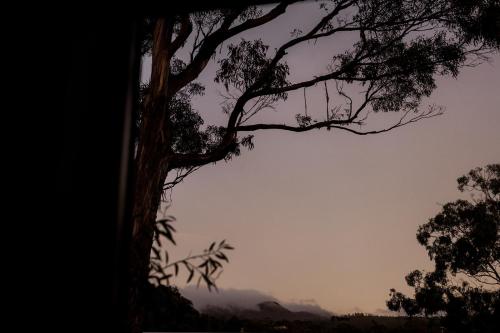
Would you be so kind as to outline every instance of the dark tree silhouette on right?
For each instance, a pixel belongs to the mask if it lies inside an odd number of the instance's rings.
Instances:
[[[451,332],[496,332],[500,325],[500,164],[491,164],[482,168],[478,167],[458,179],[458,189],[462,192],[470,192],[471,200],[458,200],[445,204],[440,213],[418,228],[417,237],[418,242],[425,247],[435,266],[434,272],[413,271],[405,277],[407,284],[414,289],[414,298],[409,297],[392,288],[387,305],[390,310],[397,311],[403,310],[408,316],[423,315],[427,316],[442,315],[443,325]]]

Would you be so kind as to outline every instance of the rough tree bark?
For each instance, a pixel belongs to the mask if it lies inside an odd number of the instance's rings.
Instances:
[[[162,190],[163,185],[168,172],[168,159],[162,151],[161,146],[157,144],[149,145],[143,143],[140,154],[138,154],[136,164],[136,173],[144,176],[137,178],[135,189],[133,215],[132,249],[131,254],[130,261],[129,314],[129,318],[132,322],[133,332],[140,332],[140,327],[142,326],[143,304],[141,297],[141,289],[147,280],[149,268],[149,261],[144,259],[149,257],[153,240],[153,234],[157,211],[160,203]],[[162,138],[160,134],[163,130],[159,127],[160,122],[154,121],[154,116],[147,120],[151,125],[145,127],[145,142],[152,142],[157,139]]]
[[[129,326],[133,333],[141,332],[143,317],[144,305],[141,297],[142,289],[147,281],[149,269],[149,258],[153,240],[154,227],[158,208],[160,204],[163,185],[168,174],[169,156],[169,139],[168,122],[164,121],[168,114],[168,99],[165,93],[170,73],[170,61],[169,46],[172,34],[173,21],[168,18],[158,20],[154,33],[153,63],[151,79],[151,89],[142,111],[138,145],[135,160],[135,187],[133,213],[132,245],[130,259],[129,309],[128,320],[130,321]]]

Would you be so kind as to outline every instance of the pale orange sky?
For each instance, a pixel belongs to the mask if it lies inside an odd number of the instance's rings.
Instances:
[[[267,293],[285,302],[313,299],[325,309],[336,312],[364,311],[369,313],[384,308],[390,287],[409,292],[403,277],[413,269],[431,268],[425,250],[415,241],[416,228],[440,211],[440,205],[459,197],[455,179],[474,167],[500,161],[500,56],[495,55],[492,63],[463,69],[458,78],[439,78],[438,87],[426,103],[438,103],[446,108],[445,115],[382,134],[360,137],[346,132],[320,131],[299,134],[283,132],[256,132],[255,148],[230,161],[205,166],[173,189],[172,206],[168,213],[176,217],[178,247],[168,247],[172,257],[180,257],[208,246],[212,241],[225,239],[236,247],[218,282],[221,288],[253,289]],[[330,48],[341,49],[353,41],[346,34],[332,44],[325,43],[295,50],[288,58],[294,80],[324,72]],[[270,43],[284,40],[297,22],[311,23],[314,3],[298,4],[283,18],[247,34],[245,38],[261,37]],[[214,66],[210,65],[201,81],[207,83],[207,95],[195,101],[195,107],[211,122],[219,123],[225,118],[220,109],[217,88],[213,83]],[[303,112],[303,94],[290,95],[289,101],[261,118],[273,121],[292,118],[296,113]],[[308,94],[308,109],[324,109],[324,96],[321,91],[310,90]],[[176,283],[182,287],[185,281],[181,277]]]

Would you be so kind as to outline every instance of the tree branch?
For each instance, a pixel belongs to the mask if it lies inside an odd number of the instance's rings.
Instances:
[[[338,13],[347,8],[355,2],[353,1],[346,1],[338,4],[336,8],[322,18],[318,24],[311,29],[308,33],[303,36],[295,38],[287,42],[280,47],[276,52],[274,57],[266,68],[261,72],[259,76],[256,80],[248,90],[250,92],[261,86],[267,79],[268,75],[273,71],[275,67],[278,63],[286,54],[286,50],[302,42],[317,38],[315,34],[320,30],[325,27],[326,24],[338,14]],[[332,30],[329,34],[324,34],[324,36],[330,35],[336,32]]]
[[[369,26],[362,21],[348,23],[336,28],[329,28],[329,22],[342,10],[351,5],[355,2],[346,0],[341,2],[305,35],[288,41],[279,48],[268,66],[261,72],[256,80],[236,101],[230,114],[225,135],[216,149],[199,155],[193,154],[175,155],[171,168],[205,164],[223,159],[234,147],[236,143],[236,132],[253,131],[263,129],[277,129],[298,132],[302,132],[318,128],[336,128],[348,131],[358,135],[363,135],[381,133],[422,119],[437,116],[443,112],[431,113],[424,113],[410,119],[406,119],[408,112],[395,124],[385,129],[369,131],[358,131],[345,126],[357,123],[354,119],[359,116],[360,109],[346,119],[331,119],[306,126],[291,126],[283,124],[267,124],[241,125],[245,111],[245,104],[253,98],[279,94],[313,86],[318,83],[333,79],[360,82],[370,82],[382,80],[389,77],[409,74],[407,70],[390,70],[386,72],[369,75],[355,76],[347,74],[352,67],[368,66],[372,64],[362,61],[380,54],[399,41],[417,26],[430,20],[439,19],[440,9],[430,12],[420,10],[409,18],[379,21]],[[348,63],[329,73],[300,82],[279,87],[271,87],[261,88],[262,84],[273,69],[285,55],[288,48],[308,40],[329,36],[338,31],[356,31],[360,31],[361,43]],[[286,1],[281,3],[268,13],[258,18],[249,20],[232,28],[224,30],[222,26],[215,32],[207,37],[190,65],[182,72],[175,77],[177,83],[170,86],[182,86],[184,80],[188,80],[195,77],[203,69],[211,55],[222,41],[240,32],[265,23],[280,15],[284,12],[288,4],[296,1]],[[376,34],[380,31],[395,30],[394,26],[399,26],[394,35],[390,34],[390,39],[385,41],[383,47],[372,50],[367,44],[367,37],[364,32],[370,31]],[[325,26],[330,29],[324,32]],[[232,22],[237,18],[231,17]],[[352,26],[356,22],[359,26]]]
[[[243,9],[232,9],[224,19],[219,29],[207,37],[206,37],[197,54],[193,59],[193,61],[181,72],[175,75],[172,75],[171,82],[168,88],[167,96],[172,96],[185,86],[187,84],[196,78],[206,66],[211,56],[219,44],[223,41],[228,29],[241,13]]]
[[[491,268],[491,272],[493,273],[495,277],[494,280],[496,280],[500,285],[500,276],[498,272],[494,266],[489,262],[486,264]]]
[[[181,171],[183,170],[178,170],[177,174],[173,180],[165,183],[163,187],[163,191],[171,190],[174,186],[183,181],[186,177],[199,169],[199,165],[198,167],[190,167],[184,172]]]
[[[394,42],[399,40],[421,22],[437,17],[439,12],[427,16],[423,15],[404,20],[388,21],[380,22],[372,26],[366,26],[362,25],[349,27],[349,23],[341,27],[334,28],[322,33],[316,33],[326,26],[326,24],[342,11],[352,5],[356,1],[346,1],[338,4],[336,8],[322,18],[320,22],[305,35],[291,40],[281,46],[277,51],[275,56],[267,68],[261,74],[254,84],[250,87],[249,91],[253,91],[261,85],[280,60],[286,55],[286,50],[298,44],[303,42],[330,36],[338,32],[360,31],[362,45],[366,45],[366,37],[364,33],[367,31],[377,32],[378,31],[390,31],[394,30],[396,26],[406,26],[402,33],[397,36],[381,50],[384,50]],[[334,78],[335,73],[318,77],[318,80],[305,81],[304,85],[296,86],[289,86],[291,90],[308,87],[313,85],[319,82]],[[369,56],[373,56],[373,54],[368,54],[360,59],[361,60]],[[289,90],[282,90],[276,93],[285,92]],[[251,92],[249,98],[255,97]],[[387,27],[384,29],[380,28]]]
[[[204,42],[199,48],[198,52],[186,69],[177,75],[173,75],[169,89],[168,95],[171,96],[178,91],[188,83],[195,79],[207,65],[210,58],[220,44],[224,41],[242,32],[262,25],[274,19],[284,13],[289,4],[298,0],[288,0],[282,2],[265,15],[257,18],[248,20],[230,29],[230,27],[241,13],[243,9],[232,10],[225,18],[220,28],[205,38]]]
[[[219,145],[214,150],[207,152],[203,154],[173,154],[171,162],[168,169],[169,171],[178,168],[183,168],[195,166],[199,166],[207,164],[216,162],[222,160],[232,151],[236,148],[236,133],[232,133],[229,135],[226,134]]]
[[[327,127],[341,129],[359,135],[366,135],[387,132],[395,128],[404,126],[417,121],[442,115],[440,110],[436,112],[433,108],[427,112],[418,115],[410,119],[405,120],[411,110],[407,111],[400,119],[400,120],[391,126],[380,130],[364,131],[358,131],[345,126],[353,123],[350,119],[342,120],[333,120],[320,122],[306,126],[291,126],[283,124],[263,124],[245,125],[236,127],[234,131],[243,132],[270,129],[275,129],[296,132],[304,132]],[[343,126],[339,125],[341,124],[346,124]]]
[[[170,53],[173,54],[184,44],[191,33],[193,29],[193,26],[190,19],[189,14],[186,14],[182,15],[180,24],[181,24],[180,30],[177,36],[171,44],[170,47]]]

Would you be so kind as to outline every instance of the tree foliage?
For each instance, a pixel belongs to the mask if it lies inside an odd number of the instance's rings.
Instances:
[[[197,287],[202,281],[210,291],[212,288],[217,289],[216,281],[222,272],[223,265],[221,261],[230,262],[225,251],[235,249],[224,240],[220,242],[212,242],[209,247],[201,253],[195,254],[191,254],[184,258],[173,261],[170,261],[169,254],[164,248],[162,240],[167,240],[172,244],[176,245],[173,235],[176,231],[172,224],[175,220],[171,215],[158,220],[155,230],[154,241],[151,253],[149,278],[150,282],[158,286],[171,284],[171,279],[175,278],[179,273],[181,269],[185,269],[188,273],[186,283],[190,283],[193,278],[197,279]]]
[[[259,27],[283,15],[289,7],[299,1],[282,1],[267,11],[255,6],[181,14],[170,17],[148,17],[143,22],[142,55],[152,57],[151,79],[141,87],[136,160],[139,180],[147,175],[141,171],[141,164],[151,164],[150,160],[164,161],[147,167],[166,170],[160,180],[162,190],[169,190],[202,165],[220,160],[227,160],[241,153],[241,148],[254,149],[254,135],[245,133],[271,129],[300,132],[323,128],[340,130],[362,135],[380,133],[424,119],[440,115],[443,110],[439,107],[420,108],[422,99],[429,96],[436,87],[435,75],[458,75],[459,69],[470,61],[483,58],[485,54],[500,45],[500,37],[491,32],[499,6],[496,1],[444,1],[335,0],[331,1],[319,1],[320,16],[312,27],[304,31],[296,27],[290,27],[290,39],[273,49],[261,39],[251,40],[241,39],[222,48],[224,41],[250,29]],[[312,42],[325,39],[334,39],[342,33],[349,33],[353,39],[352,47],[342,52],[332,52],[329,62],[324,64],[324,73],[298,82],[292,82],[293,69],[287,63],[287,55],[293,52],[295,47],[307,44],[313,50]],[[266,109],[274,109],[292,93],[301,89],[312,89],[323,82],[326,98],[326,113],[308,110],[306,100],[304,114],[295,114],[296,124],[258,123],[252,121]],[[205,88],[197,79],[211,60],[218,64],[213,82],[222,85],[224,91],[221,111],[228,115],[227,124],[223,126],[207,124],[199,112],[192,106],[192,97],[205,94]],[[372,112],[402,112],[401,117],[388,127],[374,130],[362,130]],[[357,103],[346,93],[349,86],[362,87],[361,101]],[[334,105],[329,104],[328,83],[335,83],[336,90],[331,99]],[[164,180],[169,171],[176,172],[172,180]],[[158,202],[154,202],[151,209],[158,207]]]
[[[252,29],[263,27],[268,23],[283,16],[297,0],[285,0],[264,9],[236,4],[232,8],[192,13],[173,13],[169,16],[147,17],[143,23],[142,55],[151,57],[151,73],[149,81],[141,86],[134,167],[135,176],[129,298],[130,318],[135,332],[140,332],[140,288],[148,277],[150,255],[155,233],[157,214],[163,191],[171,188],[200,166],[231,158],[240,153],[241,147],[254,148],[254,132],[269,130],[301,132],[323,129],[364,135],[380,133],[442,114],[441,107],[421,107],[423,99],[429,96],[436,86],[435,80],[438,75],[457,75],[461,67],[475,64],[500,45],[500,37],[497,32],[500,3],[496,0],[328,0],[317,2],[317,17],[312,17],[308,27],[283,27],[290,31],[289,39],[272,47],[261,41],[232,38]],[[335,40],[346,34],[352,35],[352,45],[343,51],[332,49],[321,73],[313,73],[298,80],[287,59],[301,45],[315,52],[316,41]],[[220,84],[224,97],[220,110],[227,115],[225,125],[209,124],[192,104],[192,96],[203,94],[205,87],[198,81],[211,61],[217,66],[213,84]],[[306,99],[304,113],[286,118],[281,122],[266,122],[262,111],[275,108],[292,93],[303,91],[305,100],[306,89],[324,89],[325,93],[325,109],[308,111]],[[396,114],[395,121],[383,128],[366,127],[372,116],[383,112]],[[358,97],[349,96],[352,90],[360,91]],[[335,86],[336,90],[328,92],[328,85]],[[173,174],[175,179],[168,181],[167,177]]]
[[[500,237],[499,233],[500,215],[500,164],[494,164],[481,168],[472,169],[469,174],[458,179],[459,191],[471,191],[473,201],[461,200],[445,204],[440,212],[426,224],[419,227],[417,234],[417,239],[426,249],[431,259],[435,262],[437,271],[448,271],[455,275],[459,273],[465,274],[480,283],[500,285],[499,271],[500,267]]]
[[[142,90],[143,113],[151,112],[147,106],[162,107],[156,103],[163,98],[169,102],[168,115],[164,120],[169,129],[170,169],[187,168],[223,159],[236,152],[244,140],[238,139],[238,133],[268,129],[303,131],[319,128],[336,128],[362,134],[366,132],[353,130],[351,125],[360,125],[367,111],[402,112],[408,116],[394,123],[394,127],[439,114],[441,110],[421,111],[419,107],[423,97],[429,96],[435,87],[435,75],[455,75],[470,57],[483,57],[490,49],[499,46],[500,37],[491,30],[496,23],[494,13],[498,13],[498,1],[432,1],[338,0],[334,1],[321,1],[319,5],[324,12],[312,29],[305,32],[290,26],[292,38],[273,50],[260,39],[229,43],[216,61],[218,68],[214,81],[223,85],[227,93],[222,110],[229,115],[227,125],[222,127],[203,127],[204,121],[190,103],[190,97],[203,92],[204,87],[193,81],[198,77],[224,41],[244,31],[258,27],[284,14],[287,8],[296,1],[283,1],[267,12],[255,7],[219,10],[179,15],[166,22],[161,18],[150,18],[144,23],[145,35],[142,52],[153,56],[153,67],[157,57],[168,57],[169,83],[162,91]],[[277,124],[246,124],[265,108],[273,108],[291,92],[304,88],[314,87],[321,82],[340,82],[365,88],[364,100],[341,117],[334,117],[333,110],[327,107],[327,116],[297,115],[298,126]],[[287,55],[296,47],[312,41],[335,38],[342,33],[352,33],[354,40],[351,48],[342,53],[332,53],[330,62],[325,64],[325,73],[300,82],[290,82],[292,70],[286,62]],[[161,33],[159,23],[170,24],[169,41],[163,53],[157,55],[154,50],[161,47],[155,40],[155,34]],[[184,59],[176,55],[180,50],[188,51]],[[339,92],[338,100],[342,102],[344,91]],[[407,115],[409,111],[418,113],[411,117]],[[157,83],[153,76],[149,85]]]
[[[444,205],[441,211],[427,223],[418,227],[417,238],[418,242],[425,247],[430,258],[435,264],[435,270],[428,273],[416,270],[406,276],[406,283],[415,290],[414,299],[392,289],[387,304],[389,309],[395,311],[403,310],[410,316],[421,314],[430,315],[445,314],[444,322],[452,330],[458,332],[488,332],[495,327],[499,328],[500,307],[500,164],[492,164],[482,168],[476,168],[458,179],[458,189],[463,192],[470,192],[471,200],[458,200]]]
[[[164,331],[177,332],[196,331],[200,316],[198,312],[193,306],[191,301],[183,297],[176,287],[170,286],[148,284],[145,293],[146,302],[144,331]]]

